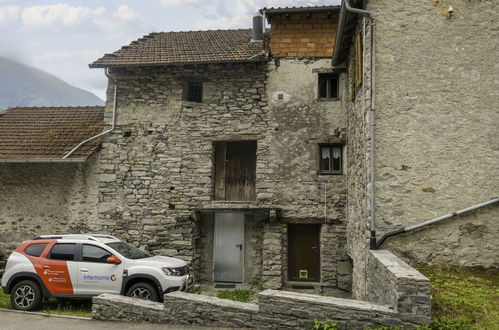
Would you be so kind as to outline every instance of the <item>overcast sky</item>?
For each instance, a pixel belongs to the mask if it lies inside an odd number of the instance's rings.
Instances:
[[[251,18],[257,10],[266,7],[321,5],[339,4],[339,0],[161,0],[0,0],[0,56],[7,57],[38,68],[55,75],[75,86],[86,89],[104,99],[105,94],[106,80],[102,69],[89,69],[88,64],[106,53],[110,53],[150,32],[242,28],[250,28],[252,23]]]

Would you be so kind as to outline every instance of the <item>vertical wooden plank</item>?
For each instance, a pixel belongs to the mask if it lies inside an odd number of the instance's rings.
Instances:
[[[225,176],[226,200],[236,200],[240,201],[249,200],[255,200],[256,162],[256,141],[243,141],[239,142],[231,142],[227,143],[227,158]]]
[[[225,184],[226,170],[226,142],[217,142],[214,144],[215,150],[215,166],[214,179],[215,183],[214,190],[214,195],[215,199],[222,200],[226,198]]]

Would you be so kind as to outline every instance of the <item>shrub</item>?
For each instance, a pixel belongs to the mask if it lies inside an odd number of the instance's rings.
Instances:
[[[328,319],[324,320],[326,321],[321,321],[316,318],[314,318],[314,325],[313,329],[316,330],[337,330],[337,324],[332,321],[334,320]]]
[[[235,290],[222,290],[218,292],[217,297],[223,299],[227,299],[242,302],[249,302],[253,299],[254,291],[250,290],[237,289]]]

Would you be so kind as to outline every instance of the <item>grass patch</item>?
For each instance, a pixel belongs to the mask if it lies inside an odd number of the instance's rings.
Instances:
[[[433,298],[432,305],[433,320],[431,326],[432,329],[499,329],[499,272],[496,270],[486,270],[475,268],[455,268],[449,269],[433,266],[418,266],[417,269],[431,280],[431,290]]]
[[[202,292],[201,287],[199,286],[194,286],[186,290],[187,293],[197,294],[201,294]]]
[[[85,317],[91,317],[91,311],[92,303],[90,299],[80,300],[61,300],[59,299],[51,298],[47,300],[44,300],[40,308],[37,312],[41,312],[50,315],[52,314],[57,315],[65,315]],[[0,308],[12,309],[10,302],[10,295],[4,293],[0,287]]]
[[[251,290],[247,290],[237,289],[235,290],[222,290],[217,293],[217,297],[223,299],[227,299],[242,302],[250,302],[253,298],[253,296],[255,292]]]

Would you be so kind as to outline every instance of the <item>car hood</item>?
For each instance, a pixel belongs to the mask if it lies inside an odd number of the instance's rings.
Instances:
[[[188,264],[184,261],[180,259],[170,257],[160,256],[152,256],[154,257],[150,257],[141,259],[136,259],[132,261],[136,264],[145,265],[159,267],[182,267],[187,265]]]

